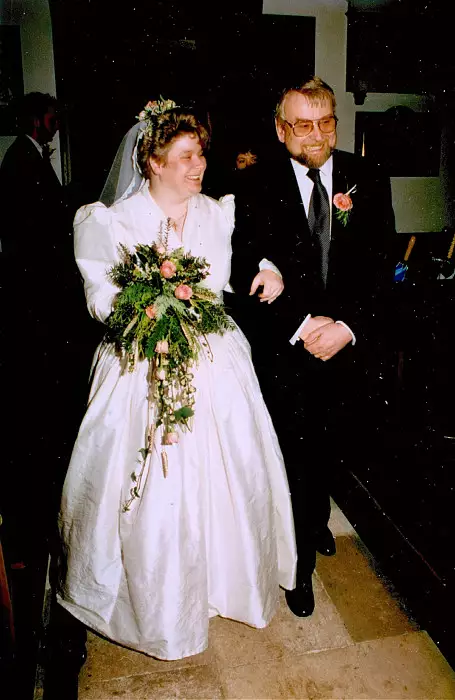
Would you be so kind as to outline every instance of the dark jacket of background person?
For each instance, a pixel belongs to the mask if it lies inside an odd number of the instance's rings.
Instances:
[[[85,307],[82,284],[74,259],[72,228],[73,211],[66,199],[65,192],[49,160],[43,157],[27,135],[18,136],[6,153],[0,168],[0,237],[3,249],[0,254],[1,314],[1,381],[5,412],[2,422],[2,465],[0,509],[4,521],[3,536],[7,559],[28,560],[32,555],[37,542],[42,546],[53,525],[60,490],[88,389],[90,357],[95,343],[88,339],[89,318]]]

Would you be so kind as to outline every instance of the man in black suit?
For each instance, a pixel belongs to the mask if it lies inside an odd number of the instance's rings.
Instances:
[[[63,239],[62,227],[71,230],[71,222],[68,218],[68,210],[63,188],[50,162],[51,149],[50,145],[59,127],[56,99],[50,95],[39,93],[29,93],[23,97],[18,106],[18,125],[21,132],[7,151],[0,166],[0,175],[3,223],[1,236],[3,260],[14,262],[31,248],[42,259],[45,255],[52,254],[57,244]],[[30,266],[27,276],[35,273],[36,267]]]
[[[77,327],[76,314],[83,306],[83,298],[73,254],[72,233],[72,212],[66,200],[64,190],[50,162],[50,144],[59,127],[56,99],[49,94],[29,93],[18,104],[18,123],[21,132],[6,153],[0,167],[1,239],[0,268],[2,307],[1,379],[6,399],[6,416],[2,422],[3,434],[1,449],[3,467],[0,488],[2,496],[0,506],[4,521],[3,535],[9,561],[25,562],[34,556],[38,541],[42,543],[53,513],[49,503],[57,503],[57,481],[61,478],[70,453],[74,430],[68,430],[76,404],[74,387],[75,369],[70,367],[68,351],[74,338],[72,327]],[[12,497],[21,482],[19,500]]]
[[[56,99],[49,94],[29,93],[20,100],[17,107],[17,117],[20,134],[6,152],[0,167],[1,229],[0,237],[1,241],[2,282],[6,292],[22,296],[26,306],[23,311],[33,332],[47,335],[50,319],[48,299],[50,294],[55,292],[57,281],[63,280],[63,271],[72,255],[71,216],[62,186],[52,166],[50,158],[52,152],[50,145],[59,127]]]
[[[387,325],[386,312],[387,290],[392,287],[393,269],[388,253],[395,232],[389,180],[377,168],[351,154],[335,150],[336,138],[335,96],[331,88],[317,77],[299,87],[285,91],[277,107],[275,125],[281,147],[275,156],[255,166],[256,183],[251,194],[237,193],[237,224],[233,239],[232,282],[235,293],[239,322],[251,339],[254,362],[283,452],[292,495],[298,552],[297,589],[286,593],[287,604],[298,617],[313,613],[314,599],[311,580],[317,553],[333,555],[337,547],[328,526],[330,511],[329,485],[331,469],[337,464],[361,457],[362,433],[369,426],[359,419],[366,406],[360,400],[363,388],[371,396],[377,392],[379,374],[387,358],[382,342]],[[253,294],[262,287],[259,304]],[[245,283],[253,278],[251,289]]]

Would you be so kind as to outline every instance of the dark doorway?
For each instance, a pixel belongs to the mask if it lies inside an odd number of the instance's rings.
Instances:
[[[156,0],[126,6],[114,17],[111,3],[101,0],[74,0],[70,5],[51,0],[58,96],[68,108],[64,122],[67,178],[80,205],[98,198],[121,138],[135,120],[135,116],[146,102],[159,96],[170,97],[180,104],[194,104],[209,112],[214,132],[213,143],[214,159],[224,164],[240,138],[252,134],[259,148],[273,137],[273,109],[282,88],[301,81],[314,71],[315,18],[263,15],[260,0],[233,0],[223,9],[213,3],[195,13],[185,2]]]

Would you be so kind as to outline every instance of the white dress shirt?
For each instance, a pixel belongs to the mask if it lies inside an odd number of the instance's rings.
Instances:
[[[312,180],[307,175],[309,168],[304,165],[299,163],[293,159],[290,160],[293,167],[300,193],[302,202],[304,206],[307,218],[308,218],[310,202],[314,184]],[[329,203],[332,201],[332,194],[333,186],[332,182],[333,168],[333,159],[331,155],[330,157],[319,170],[322,183],[327,191]],[[332,212],[330,206],[330,227],[332,220]]]
[[[294,171],[307,218],[308,218],[311,197],[314,185],[313,181],[307,176],[309,168],[293,159],[290,160]],[[319,168],[321,181],[327,191],[329,202],[332,202],[333,186],[333,159],[332,156]],[[294,345],[299,339],[300,334],[306,323],[312,317],[309,313],[302,322],[297,330],[291,338],[290,343]],[[351,329],[342,321],[335,322],[342,325],[351,333],[352,339],[353,346],[356,341],[355,336]],[[332,224],[332,207],[330,207],[330,229]]]

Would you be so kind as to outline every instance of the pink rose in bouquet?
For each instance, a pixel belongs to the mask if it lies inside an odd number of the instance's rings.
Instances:
[[[162,340],[158,341],[155,347],[155,352],[161,354],[166,354],[169,352],[169,348],[168,341],[166,340]]]
[[[169,260],[165,260],[160,267],[160,272],[162,276],[166,279],[171,279],[175,274],[177,269],[175,264],[171,261]]]
[[[163,255],[166,253],[166,249],[164,245],[157,243],[154,245],[155,251],[156,251],[158,255]]]
[[[179,440],[179,435],[175,432],[169,432],[164,434],[163,440],[163,444],[168,445],[177,444]]]
[[[188,300],[192,297],[193,293],[193,291],[191,287],[187,285],[183,284],[179,284],[181,285],[177,286],[174,293],[176,298],[180,300]]]
[[[146,307],[145,312],[148,318],[151,319],[151,320],[156,318],[157,316],[157,311],[154,305],[149,305],[151,306]]]

